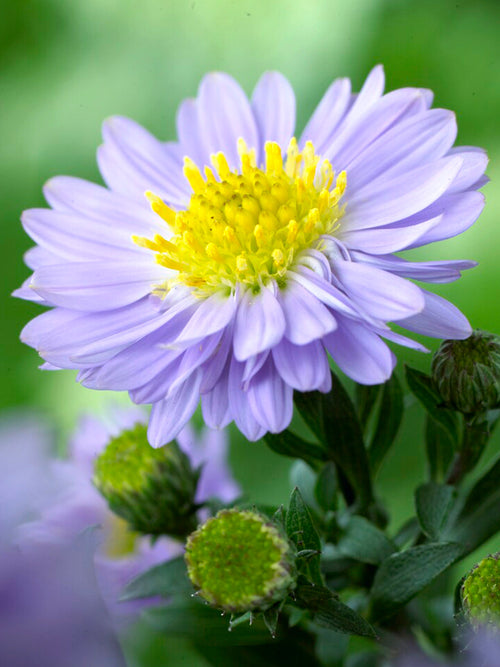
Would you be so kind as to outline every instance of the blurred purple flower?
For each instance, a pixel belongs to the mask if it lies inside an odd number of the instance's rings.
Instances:
[[[500,636],[491,633],[491,631],[482,630],[471,636],[462,649],[457,652],[455,658],[447,660],[436,660],[428,656],[407,647],[400,652],[402,657],[398,658],[395,662],[390,664],[394,667],[499,667],[500,663]]]
[[[88,533],[63,544],[39,544],[15,546],[13,542],[16,524],[32,516],[47,503],[58,482],[52,473],[48,455],[50,440],[47,428],[34,417],[19,414],[0,420],[0,665],[7,667],[27,667],[33,664],[42,667],[122,667],[125,663],[96,583],[93,561],[93,536]]]
[[[52,495],[50,503],[46,504],[38,520],[21,526],[19,533],[22,543],[58,542],[65,543],[68,538],[74,537],[89,526],[96,525],[100,527],[100,538],[95,556],[96,573],[103,596],[116,620],[125,620],[143,606],[144,602],[118,602],[119,598],[126,584],[139,574],[149,568],[182,553],[182,546],[177,542],[168,538],[160,538],[153,543],[149,538],[137,536],[129,531],[125,521],[111,512],[106,501],[92,484],[94,460],[106,446],[110,438],[146,419],[144,412],[138,408],[112,411],[107,423],[94,417],[83,418],[70,443],[68,459],[52,461],[52,475],[57,480],[58,491]],[[232,501],[239,493],[239,488],[232,477],[226,462],[227,441],[224,431],[210,432],[206,428],[199,437],[189,425],[177,437],[179,445],[188,455],[195,467],[204,463],[196,499],[199,503],[214,495],[224,501]]]
[[[468,321],[452,304],[409,281],[444,283],[458,279],[462,271],[475,265],[469,261],[408,262],[394,253],[458,235],[474,223],[483,208],[483,196],[477,191],[485,182],[486,155],[481,149],[453,146],[457,134],[454,113],[433,108],[431,91],[407,87],[384,94],[384,73],[380,65],[371,72],[358,95],[352,93],[349,79],[335,80],[315,110],[297,144],[292,138],[295,131],[295,98],[289,82],[277,72],[263,74],[250,101],[232,77],[216,72],[203,78],[197,98],[183,101],[177,116],[178,142],[162,143],[130,119],[118,117],[106,121],[97,160],[108,189],[75,178],[57,177],[47,183],[44,192],[51,209],[32,209],[23,214],[23,226],[38,245],[26,254],[26,262],[35,272],[16,295],[54,308],[31,321],[22,332],[22,340],[38,350],[49,368],[78,368],[78,380],[91,389],[127,390],[135,403],[153,403],[148,438],[155,448],[173,439],[188,421],[200,400],[207,425],[220,428],[233,420],[250,441],[288,427],[293,413],[293,391],[330,390],[328,354],[347,375],[363,384],[380,384],[390,378],[396,359],[383,339],[419,350],[426,348],[389,328],[391,321],[412,332],[440,338],[466,338],[471,332]]]

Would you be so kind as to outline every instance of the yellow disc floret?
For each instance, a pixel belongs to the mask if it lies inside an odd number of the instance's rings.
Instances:
[[[301,252],[309,248],[321,249],[321,237],[334,231],[343,212],[340,202],[346,188],[346,175],[343,171],[336,178],[329,160],[320,161],[309,141],[300,153],[295,138],[290,141],[285,161],[278,143],[268,141],[265,146],[265,166],[261,169],[256,164],[254,150],[249,150],[241,138],[238,143],[241,166],[240,172],[231,170],[223,153],[211,156],[213,170],[205,166],[204,175],[189,158],[185,158],[184,173],[193,191],[188,209],[175,212],[150,191],[146,193],[153,210],[168,224],[170,234],[156,236],[152,239],[134,237],[135,242],[154,251],[158,263],[179,273],[162,288],[167,291],[175,282],[188,285],[200,296],[207,296],[216,291],[232,292],[238,283],[255,290],[273,280],[283,285],[287,271],[294,263]]]

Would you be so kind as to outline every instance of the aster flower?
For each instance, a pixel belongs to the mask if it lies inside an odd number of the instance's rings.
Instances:
[[[259,80],[250,102],[234,79],[222,73],[208,74],[202,81],[197,98],[183,101],[177,116],[178,141],[163,144],[131,120],[116,116],[104,124],[104,143],[98,151],[98,163],[107,188],[66,176],[49,180],[44,191],[51,209],[32,209],[23,214],[23,226],[37,244],[25,257],[34,274],[16,294],[54,308],[31,321],[22,332],[22,340],[38,350],[49,368],[78,368],[78,380],[88,388],[128,391],[134,402],[153,404],[148,436],[152,446],[161,446],[176,436],[200,402],[207,425],[221,428],[233,420],[250,441],[287,428],[293,412],[293,391],[330,390],[328,353],[343,372],[361,384],[383,383],[390,377],[396,360],[385,340],[425,351],[424,347],[390,328],[392,321],[411,332],[447,339],[467,338],[471,330],[466,318],[450,303],[410,281],[441,283],[457,280],[462,270],[475,266],[471,261],[412,262],[394,254],[454,236],[468,228],[482,212],[485,152],[473,147],[452,147],[456,136],[455,116],[449,110],[431,109],[432,92],[415,88],[399,89],[384,95],[384,74],[380,65],[371,72],[358,95],[352,94],[349,79],[334,80],[299,138],[295,140],[295,100],[289,82],[279,73],[267,73]]]
[[[60,481],[50,465],[50,434],[45,424],[32,415],[19,413],[0,418],[0,664],[10,667],[37,665],[41,667],[89,667],[123,667],[125,663],[96,582],[93,560],[94,542],[92,534],[81,535],[76,539],[69,539],[64,543],[36,543],[18,545],[16,535],[19,521],[24,521],[50,503],[50,497],[59,486]]]
[[[149,539],[132,533],[124,520],[115,515],[93,484],[94,462],[112,437],[145,421],[144,412],[137,407],[126,410],[115,410],[108,423],[93,417],[84,417],[70,444],[68,460],[52,460],[51,476],[58,481],[58,490],[44,506],[39,519],[21,526],[18,531],[20,543],[25,545],[40,544],[65,544],[93,524],[101,527],[101,536],[95,555],[96,576],[105,601],[118,623],[133,618],[144,602],[118,602],[124,586],[140,573],[157,564],[182,553],[182,546],[176,541],[163,537],[153,542]],[[178,444],[189,457],[194,467],[204,465],[197,489],[196,502],[200,503],[215,495],[223,501],[231,501],[239,494],[239,488],[231,476],[225,458],[227,444],[224,432],[211,432],[207,429],[198,437],[189,425],[177,436]]]

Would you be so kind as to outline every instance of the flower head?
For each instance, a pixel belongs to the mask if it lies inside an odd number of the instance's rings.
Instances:
[[[186,559],[189,577],[201,596],[214,606],[227,612],[264,611],[276,602],[285,598],[295,585],[295,573],[292,547],[276,526],[254,511],[233,510],[221,511],[189,536],[186,546]]]
[[[93,417],[84,417],[70,444],[68,460],[53,460],[50,469],[52,477],[58,481],[57,488],[38,513],[40,518],[20,527],[20,544],[65,544],[90,525],[100,525],[101,538],[95,556],[96,574],[105,600],[117,621],[132,619],[143,602],[117,602],[124,587],[133,578],[154,565],[176,556],[182,552],[181,544],[162,536],[154,542],[132,531],[126,521],[112,511],[93,483],[95,463],[110,441],[116,445],[121,433],[145,430],[145,415],[138,407],[125,410],[116,410],[108,423]],[[178,445],[193,467],[203,466],[194,501],[200,503],[215,495],[225,501],[233,500],[239,493],[238,486],[231,476],[225,460],[227,445],[224,432],[211,432],[207,429],[198,436],[189,425],[178,435]],[[168,447],[164,451],[168,457]]]
[[[477,564],[464,579],[461,589],[462,606],[467,619],[475,629],[483,627],[498,632],[500,628],[500,554],[488,556]]]
[[[21,667],[25,665],[49,665],[53,667],[89,667],[124,667],[125,663],[96,582],[93,559],[95,544],[92,533],[73,536],[63,543],[36,542],[19,544],[18,523],[26,520],[51,503],[52,495],[62,490],[61,481],[51,465],[50,452],[51,437],[46,424],[30,414],[15,413],[0,420],[0,664],[11,667]]]
[[[433,379],[446,405],[469,416],[499,407],[500,403],[500,337],[491,333],[479,331],[474,331],[470,337],[462,341],[447,340],[443,342],[433,358],[432,367]]]
[[[174,440],[166,448],[152,449],[147,442],[145,423],[138,423],[131,429],[125,431],[110,440],[95,462],[93,482],[114,512],[125,519],[131,528],[139,532],[152,535],[167,535],[184,537],[196,528],[196,506],[194,501],[199,473],[191,467],[188,457]]]
[[[148,436],[152,446],[161,446],[176,437],[200,401],[207,425],[219,428],[233,421],[250,440],[286,428],[292,417],[293,391],[330,390],[329,355],[348,376],[363,384],[382,383],[390,377],[396,360],[385,340],[422,350],[426,348],[389,328],[392,321],[411,332],[452,339],[466,338],[471,332],[467,320],[453,305],[410,281],[441,283],[458,279],[461,271],[475,265],[469,261],[412,262],[394,253],[457,235],[470,226],[482,211],[485,153],[472,147],[452,148],[457,131],[453,113],[431,107],[431,92],[410,87],[385,94],[383,68],[375,67],[358,95],[352,95],[348,79],[333,82],[299,138],[295,139],[295,99],[289,83],[278,73],[267,73],[259,80],[250,102],[233,78],[219,72],[203,78],[197,99],[183,101],[177,117],[178,142],[162,143],[127,118],[107,120],[98,160],[107,188],[63,176],[48,182],[44,192],[51,208],[26,211],[23,226],[38,244],[25,258],[35,273],[16,294],[54,308],[26,325],[21,339],[36,348],[51,368],[77,368],[79,381],[89,388],[129,391],[132,401],[153,404]]]

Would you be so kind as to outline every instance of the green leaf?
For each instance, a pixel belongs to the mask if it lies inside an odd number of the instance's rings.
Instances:
[[[414,542],[418,537],[421,531],[420,525],[417,518],[413,516],[404,523],[393,538],[394,544],[400,549],[411,542]]]
[[[324,447],[317,444],[306,441],[288,430],[286,430],[278,434],[266,433],[264,440],[269,447],[278,454],[294,458],[299,458],[303,460],[314,468],[318,467],[319,462],[327,460],[327,455]]]
[[[310,557],[299,562],[299,566],[307,573],[312,582],[322,586],[323,580],[320,568],[320,562],[321,544],[320,539],[312,521],[309,511],[303,500],[302,496],[298,488],[294,488],[290,500],[289,508],[286,517],[286,531],[289,539],[295,543],[298,551],[308,550],[317,551],[319,555]]]
[[[352,516],[344,530],[343,535],[337,545],[339,550],[343,555],[368,564],[379,564],[397,550],[395,546],[385,534],[370,522],[364,518],[359,516]]]
[[[186,565],[182,555],[176,558],[158,565],[142,573],[131,581],[126,587],[120,599],[122,601],[158,596],[167,597],[176,593],[191,592],[193,587],[187,575]]]
[[[440,574],[444,571],[460,557],[463,547],[456,543],[444,543],[440,544],[426,544],[410,548],[403,552],[393,554],[382,563],[375,577],[371,593],[372,601],[372,618],[378,621],[391,615],[419,593]]]
[[[299,583],[295,592],[297,604],[313,613],[313,621],[320,626],[343,633],[371,637],[376,637],[375,631],[367,621],[351,608],[339,601],[335,595],[327,588],[303,583]]]
[[[303,461],[298,460],[291,466],[290,473],[290,484],[293,488],[298,487],[306,505],[312,510],[313,514],[319,510],[316,500],[314,492],[317,476],[310,466]]]
[[[363,429],[365,429],[378,398],[382,385],[361,385],[356,383],[355,388],[355,400],[360,423]]]
[[[438,482],[444,480],[453,458],[456,444],[452,439],[448,431],[437,421],[429,414],[426,415],[425,430],[426,453],[429,469],[429,473],[431,480]]]
[[[467,497],[460,515],[462,519],[467,516],[472,514],[487,502],[500,498],[500,457],[498,457],[489,468],[481,477],[471,489]]]
[[[384,458],[389,450],[395,439],[401,423],[403,415],[403,397],[401,387],[398,378],[394,372],[389,381],[382,385],[382,396],[374,435],[369,447],[368,455],[372,471],[375,474],[378,470]]]
[[[276,636],[279,617],[280,612],[282,607],[282,601],[268,609],[263,613],[263,618],[264,622],[272,637],[275,638]]]
[[[441,407],[442,401],[441,397],[434,387],[431,377],[422,372],[406,366],[406,378],[410,389],[431,416],[442,426],[449,437],[455,448],[457,448],[460,440],[460,421],[457,413],[445,408]]]
[[[295,402],[304,419],[313,432],[324,446],[329,459],[334,462],[345,475],[363,505],[368,505],[373,498],[369,463],[363,440],[361,427],[353,404],[348,394],[338,379],[336,375],[332,373],[332,389],[327,395],[320,392],[295,392],[294,397]]]
[[[465,555],[472,552],[500,530],[500,458],[497,458],[472,488],[466,498],[462,510],[447,533],[447,537],[463,544],[463,554]]]
[[[208,644],[214,646],[248,645],[268,643],[273,641],[263,621],[254,622],[252,626],[242,623],[229,631],[228,616],[221,616],[220,612],[205,605],[187,598],[189,600],[173,600],[164,606],[148,608],[142,612],[144,619],[158,631],[169,634],[189,637],[198,644]]]
[[[415,500],[417,516],[422,529],[427,536],[433,540],[437,540],[440,536],[444,528],[456,496],[456,489],[452,486],[430,482],[417,488],[415,495]]]
[[[334,462],[327,462],[323,467],[317,477],[314,493],[318,505],[325,511],[334,511],[337,507],[338,482],[336,468]]]

